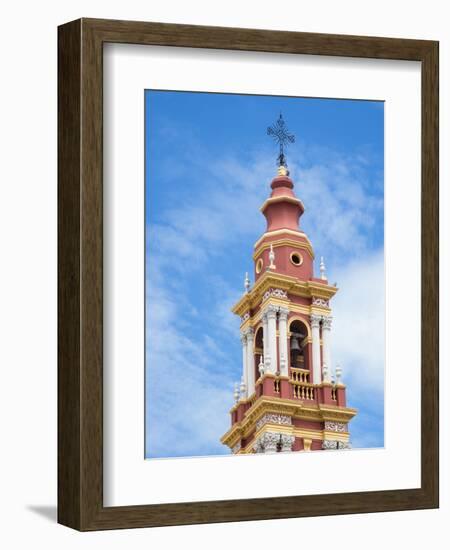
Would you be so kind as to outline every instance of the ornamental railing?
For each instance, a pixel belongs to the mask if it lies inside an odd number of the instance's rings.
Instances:
[[[305,383],[309,383],[309,374],[310,374],[308,369],[295,368],[291,367],[291,380],[292,382]]]
[[[313,385],[297,383],[292,384],[293,398],[303,400],[315,400],[315,388]]]

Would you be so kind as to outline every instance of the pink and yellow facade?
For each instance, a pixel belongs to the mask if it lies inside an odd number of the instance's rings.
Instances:
[[[253,287],[246,280],[246,293],[231,310],[242,318],[240,327],[243,355],[243,367],[241,385],[235,389],[235,403],[231,410],[231,427],[220,440],[235,453],[239,454],[350,448],[348,424],[358,411],[346,405],[346,390],[340,367],[333,368],[330,339],[332,327],[331,301],[338,289],[327,281],[323,260],[320,264],[320,277],[314,276],[314,253],[312,245],[307,236],[300,228],[299,221],[304,211],[303,203],[295,196],[293,183],[285,167],[281,166],[271,184],[272,193],[260,208],[267,221],[267,230],[255,244],[253,257],[255,283]]]

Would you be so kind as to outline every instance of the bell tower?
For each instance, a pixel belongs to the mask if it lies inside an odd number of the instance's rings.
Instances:
[[[284,148],[295,139],[288,131],[281,114],[276,123],[268,129],[268,134],[274,137],[279,144],[278,173],[271,183],[271,193],[260,209],[267,221],[266,232],[255,242],[253,255],[255,283],[252,287],[246,274],[244,295],[231,310],[241,318],[242,361],[243,365],[241,382],[235,385],[234,397],[235,403],[231,410],[231,427],[220,440],[237,454],[350,448],[349,423],[357,411],[346,406],[346,388],[342,378],[342,369],[332,363],[331,348],[332,314],[331,301],[338,289],[328,283],[324,261],[320,260],[318,278],[314,272],[314,252],[311,242],[300,227],[300,219],[305,210],[302,201],[294,194],[294,184],[289,175]]]

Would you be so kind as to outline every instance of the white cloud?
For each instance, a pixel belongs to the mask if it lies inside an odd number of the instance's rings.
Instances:
[[[232,387],[226,373],[230,368],[230,357],[217,341],[211,338],[206,332],[191,336],[184,332],[174,320],[182,313],[182,308],[160,287],[156,292],[150,292],[147,325],[147,437],[146,445],[152,456],[168,456],[209,454],[226,452],[226,448],[221,445],[219,438],[229,427],[229,409],[232,404]]]
[[[358,413],[349,426],[353,447],[363,448],[384,446],[384,384],[385,362],[385,320],[384,297],[384,262],[383,249],[353,261],[335,273],[339,290],[332,302],[333,311],[332,346],[332,365],[340,364],[343,369],[343,379],[347,387],[347,397],[348,405],[358,408]]]
[[[333,324],[332,337],[334,364],[340,363],[348,380],[364,392],[369,391],[382,392],[384,384],[385,338],[384,279],[384,254],[381,250],[377,252],[354,261],[335,273],[338,284],[339,290],[332,302],[334,320]]]

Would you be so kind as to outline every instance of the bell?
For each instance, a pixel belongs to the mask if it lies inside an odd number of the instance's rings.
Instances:
[[[301,349],[299,343],[298,337],[296,336],[292,336],[291,339],[291,345],[290,347],[292,351],[300,351]]]

